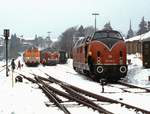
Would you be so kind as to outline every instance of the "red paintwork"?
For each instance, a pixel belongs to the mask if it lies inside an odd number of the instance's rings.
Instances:
[[[97,62],[97,51],[100,51],[100,62],[101,64],[105,64],[108,65],[106,64],[112,65],[110,64],[115,65],[120,64],[120,51],[124,52],[123,53],[123,64],[126,64],[126,47],[124,42],[123,41],[119,41],[114,44],[111,49],[107,47],[108,46],[103,43],[99,41],[93,41],[89,43],[90,48],[89,51],[92,52],[92,58],[93,58],[95,65]]]

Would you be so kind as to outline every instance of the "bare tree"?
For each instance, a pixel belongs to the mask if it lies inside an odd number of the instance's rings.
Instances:
[[[65,50],[68,54],[69,56],[73,55],[71,54],[73,45],[73,39],[74,35],[76,32],[76,27],[72,27],[68,29],[64,32],[62,34],[60,37],[59,44],[60,42],[60,49]]]
[[[95,30],[93,26],[89,26],[84,28],[84,33],[85,37],[90,36],[94,33]]]

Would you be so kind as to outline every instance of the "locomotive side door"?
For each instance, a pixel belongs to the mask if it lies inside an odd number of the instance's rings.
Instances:
[[[88,45],[86,43],[85,48],[85,58],[87,58],[88,49]]]
[[[85,56],[84,54],[85,58],[85,63],[87,63],[88,59],[88,53],[89,43],[90,37],[87,37],[85,41],[85,45],[84,50],[85,54],[84,52]]]

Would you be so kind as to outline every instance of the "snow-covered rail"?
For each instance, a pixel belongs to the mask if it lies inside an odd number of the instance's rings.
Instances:
[[[35,77],[35,79],[30,78],[25,76],[26,75],[20,74],[22,76],[26,79],[34,83],[37,83],[39,85],[40,85],[40,86],[40,88],[42,87],[44,90],[45,87],[48,89],[43,91],[51,91],[57,94],[52,96],[58,96],[56,95],[63,96],[65,98],[66,98],[71,101],[74,101],[85,106],[92,108],[94,110],[96,110],[100,112],[100,113],[107,114],[115,114],[113,113],[112,113],[99,106],[93,102],[94,101],[88,99],[85,97],[80,95],[75,91],[73,89],[72,93],[74,91],[75,96],[76,94],[76,98],[73,94],[73,96],[65,92],[59,90],[45,83],[44,82],[44,81],[48,81],[49,80],[51,82],[53,82],[48,79],[48,80],[45,78],[35,75],[37,74],[33,74]],[[67,88],[67,85],[63,85],[60,83],[64,88]],[[55,106],[58,106],[60,108],[61,103],[60,105],[60,103]],[[50,92],[46,92],[46,94],[50,94],[48,93]],[[55,83],[61,82],[62,81],[59,81]],[[56,81],[54,78],[53,83],[54,81],[54,80]],[[62,110],[65,112],[67,111]],[[49,95],[47,96],[51,97]],[[65,113],[66,114],[69,112]],[[40,84],[42,84],[41,86]],[[44,85],[44,88],[43,87]]]
[[[46,78],[40,77],[38,76],[40,79],[44,81],[47,81],[51,83],[55,83],[59,85],[67,91],[65,92],[63,92],[57,89],[56,89],[48,84],[48,88],[55,93],[66,98],[66,97],[71,100],[78,102],[80,104],[84,103],[81,101],[81,102],[78,100],[83,100],[88,101],[88,103],[84,104],[85,105],[89,107],[92,107],[90,106],[92,105],[88,105],[89,103],[89,101],[84,97],[83,99],[81,96],[85,95],[95,99],[98,101],[112,103],[120,104],[125,106],[125,107],[134,109],[134,110],[143,112],[145,114],[149,114],[150,112],[149,110],[147,110],[134,106],[133,105],[122,102],[115,100],[114,99],[99,95],[95,94],[85,90],[79,88],[66,83],[54,78],[49,75],[50,74],[45,73],[45,76],[46,74],[49,78],[48,79]],[[94,105],[92,104],[93,105],[91,106],[95,106],[91,108],[95,109],[93,110],[98,110],[100,112],[103,110],[99,110],[97,107],[97,106],[94,102]],[[105,112],[106,114],[112,114],[112,113],[108,111],[108,113],[106,113],[106,110]],[[32,74],[35,76],[36,76],[38,75]],[[78,96],[76,95],[81,94]],[[96,105],[96,108],[93,108],[95,107]],[[30,80],[32,80],[31,78]],[[78,97],[75,97],[76,96]]]
[[[117,83],[131,88],[136,88],[144,90],[147,92],[150,92],[150,89],[146,89],[148,88],[138,86],[131,84],[120,81]]]
[[[34,78],[36,79],[38,86],[39,84],[39,86],[43,91],[49,99],[51,102],[52,102],[66,114],[71,114],[63,104],[61,104],[62,100],[57,97],[55,93],[54,93],[48,88],[47,84],[42,81],[41,78],[37,77]]]
[[[0,72],[1,72],[6,69],[6,65],[2,65],[1,67],[0,65]],[[10,65],[7,66],[10,67]]]
[[[125,105],[126,107],[136,109],[136,111],[140,111],[146,114],[150,114],[150,111],[148,111],[138,107],[125,103],[118,101],[113,99],[98,95],[95,94],[87,91],[79,88],[71,85],[70,84],[66,84],[72,88],[70,89],[72,89],[79,92],[80,93],[87,95],[91,97],[95,98],[100,101],[100,100],[103,101],[109,102],[113,103],[111,102],[116,103],[120,103],[121,105]],[[49,78],[52,82],[52,80],[56,80],[55,84],[56,83],[58,83],[58,82],[62,84],[62,85],[67,83],[61,82],[61,81],[56,79],[52,77],[46,73],[45,74],[50,77]]]

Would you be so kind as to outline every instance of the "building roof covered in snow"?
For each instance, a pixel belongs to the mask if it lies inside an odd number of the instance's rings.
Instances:
[[[126,42],[139,41],[150,41],[150,31],[148,32],[147,33],[136,36],[133,37],[125,40]]]

